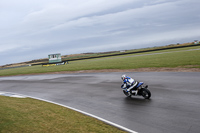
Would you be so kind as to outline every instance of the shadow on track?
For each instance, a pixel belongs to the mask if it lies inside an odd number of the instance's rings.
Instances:
[[[124,105],[131,106],[129,105],[133,105],[146,106],[152,103],[152,99],[145,99],[141,97],[125,97],[124,100]]]

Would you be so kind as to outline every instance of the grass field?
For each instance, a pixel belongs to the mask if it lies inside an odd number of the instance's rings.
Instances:
[[[125,132],[120,130],[119,129],[106,124],[96,119],[87,116],[82,114],[60,106],[49,103],[28,98],[14,98],[2,96],[0,96],[0,133],[56,133],[106,133],[104,132],[111,133],[120,133]]]
[[[155,50],[159,49],[172,48],[178,47],[180,48],[186,46],[190,46],[194,44],[192,43],[183,43],[185,44],[178,45],[174,44],[165,46],[153,47],[148,48],[136,49],[128,50],[124,50],[125,52],[116,51],[104,53],[92,53],[84,54],[72,55],[64,56],[63,60],[64,58],[64,60],[66,59],[70,60],[68,59],[76,59],[88,57],[95,57],[109,55],[120,54],[124,53],[127,54],[125,53],[138,52],[150,50]]]
[[[152,68],[150,67],[158,68],[167,67],[171,68],[178,67],[185,67],[200,68],[200,50],[198,50],[200,46],[196,46],[198,47],[192,47],[167,50],[158,51],[154,52],[148,52],[137,54],[133,54],[117,56],[106,57],[102,58],[92,59],[73,61],[69,62],[69,64],[65,65],[56,66],[42,67],[41,65],[28,67],[0,70],[0,76],[5,76],[22,74],[43,73],[51,72],[70,71],[91,70],[112,69],[126,69],[147,68]],[[187,51],[189,49],[195,49],[197,50]],[[161,53],[163,54],[158,54]]]

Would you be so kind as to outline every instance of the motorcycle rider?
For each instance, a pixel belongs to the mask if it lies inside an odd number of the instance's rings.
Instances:
[[[131,95],[130,91],[134,92],[132,91],[134,90],[136,96],[138,92],[138,90],[136,89],[137,83],[138,85],[138,82],[134,80],[134,79],[125,75],[122,75],[121,78],[123,82],[122,86],[120,87],[126,90],[127,93],[128,91],[129,97]]]

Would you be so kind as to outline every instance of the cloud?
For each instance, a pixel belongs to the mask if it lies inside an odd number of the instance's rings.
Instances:
[[[23,21],[24,24],[30,25],[38,27],[39,26],[54,26],[58,24],[61,24],[67,21],[70,21],[74,19],[81,18],[87,16],[93,15],[96,13],[97,13],[113,8],[122,4],[127,4],[133,1],[131,0],[124,0],[123,2],[118,0],[114,2],[113,1],[109,2],[104,0],[94,0],[96,1],[90,0],[86,0],[78,1],[76,0],[72,2],[65,2],[61,1],[60,3],[51,3],[47,4],[44,8],[38,11],[33,12],[27,15]],[[81,5],[80,3],[81,1]]]
[[[0,0],[0,14],[3,18],[0,22],[0,47],[1,45],[0,55],[6,56],[9,58],[14,58],[16,53],[18,57],[22,56],[23,60],[18,59],[17,61],[29,60],[39,58],[43,58],[47,55],[54,52],[65,54],[71,54],[75,53],[107,51],[137,48],[148,47],[156,45],[165,45],[169,43],[180,43],[183,41],[193,41],[193,39],[198,39],[200,24],[199,25],[200,17],[198,12],[200,1],[194,0],[142,0],[112,0],[108,1],[104,0],[75,0],[71,1],[59,0],[45,0],[38,2],[30,0],[30,1],[21,0],[17,1],[5,0]],[[39,50],[41,54],[37,54]],[[28,54],[27,58],[23,58]],[[13,51],[18,51],[14,53]]]

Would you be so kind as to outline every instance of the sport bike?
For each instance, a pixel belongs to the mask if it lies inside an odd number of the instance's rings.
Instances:
[[[128,93],[127,88],[123,88],[123,84],[121,87],[124,93],[127,97],[136,96],[142,96],[146,99],[149,99],[151,96],[151,92],[147,89],[148,87],[148,85],[144,85],[144,83],[143,82],[139,82],[136,87],[137,91],[138,89],[137,95],[135,95],[136,90],[130,90],[130,93]]]

